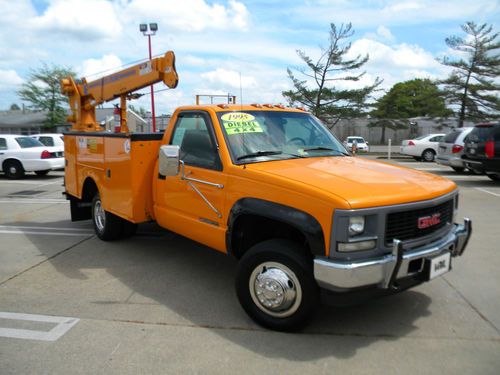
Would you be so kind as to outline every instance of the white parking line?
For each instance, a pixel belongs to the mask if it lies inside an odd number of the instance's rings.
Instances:
[[[45,235],[54,236],[86,236],[91,234],[94,232],[80,233],[70,233],[56,232],[38,231],[34,231],[12,230],[4,230],[0,229],[0,234],[21,234],[25,235],[26,234]]]
[[[477,187],[474,189],[481,191],[495,196],[500,197],[500,194],[495,193],[485,189],[478,187]]]
[[[60,199],[56,198],[52,199],[48,199],[39,198],[41,199],[34,198],[12,199],[6,198],[8,199],[0,199],[0,204],[65,204],[69,203],[69,201],[65,199]]]
[[[0,180],[0,184],[6,184],[25,185],[34,185],[43,186],[55,184],[60,183],[62,183],[63,179],[62,178],[58,179],[58,180],[46,183],[40,183],[43,181],[28,181],[8,180]]]
[[[89,232],[93,232],[93,230],[91,229],[80,228],[62,227],[57,228],[53,227],[35,226],[26,226],[4,225],[0,225],[0,230],[17,229],[22,229],[44,230],[65,231],[76,231]]]
[[[473,175],[468,175],[470,176],[464,175],[438,175],[438,176],[447,178],[452,179],[462,180],[477,181],[486,181],[485,176],[483,176],[477,175],[479,176]]]
[[[76,318],[39,315],[7,312],[0,312],[0,318],[5,319],[49,323],[58,324],[49,331],[43,331],[27,329],[22,329],[6,328],[0,327],[0,337],[46,341],[56,341],[61,337],[80,321]]]
[[[396,161],[397,164],[406,165],[419,165],[422,163],[418,162],[400,162]]]

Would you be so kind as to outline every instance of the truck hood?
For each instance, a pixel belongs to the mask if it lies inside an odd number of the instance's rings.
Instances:
[[[344,199],[353,208],[363,208],[413,202],[434,198],[450,192],[457,188],[455,183],[445,178],[416,170],[386,163],[373,161],[358,157],[321,157],[317,158],[291,159],[287,160],[248,164],[247,168],[259,173],[275,176],[280,179],[290,179],[311,187]]]

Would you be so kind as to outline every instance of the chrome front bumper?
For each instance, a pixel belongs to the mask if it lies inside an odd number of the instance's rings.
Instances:
[[[404,252],[404,243],[394,239],[392,253],[379,258],[346,262],[340,262],[327,258],[315,258],[314,263],[314,276],[320,287],[334,291],[345,291],[356,288],[375,285],[383,289],[395,288],[397,279],[422,273],[425,259],[434,257],[449,251],[453,257],[462,255],[467,245],[472,229],[470,219],[465,218],[463,225],[455,224],[453,230],[445,237],[431,244]],[[422,269],[409,271],[410,262],[421,260]]]

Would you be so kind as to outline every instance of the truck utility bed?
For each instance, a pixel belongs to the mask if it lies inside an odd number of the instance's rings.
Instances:
[[[65,181],[67,194],[82,200],[82,189],[87,179],[96,181],[104,205],[104,209],[130,221],[138,223],[153,219],[152,182],[156,162],[158,158],[158,151],[163,133],[118,133],[95,132],[65,132],[66,177]]]

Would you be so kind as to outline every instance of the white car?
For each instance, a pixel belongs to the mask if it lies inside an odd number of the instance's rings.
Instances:
[[[356,143],[358,152],[369,152],[369,147],[368,142],[365,141],[363,137],[357,136],[349,136],[344,142],[345,147],[350,151],[352,151],[352,146],[355,141]]]
[[[63,151],[64,149],[64,139],[63,134],[53,133],[49,133],[45,134],[41,134],[31,135],[31,137],[36,139],[46,146],[57,147],[61,147]]]
[[[422,160],[428,162],[433,162],[438,151],[439,142],[441,142],[446,134],[431,134],[422,136],[409,140],[403,140],[400,151],[401,154],[406,155],[413,156],[417,160]]]
[[[25,173],[32,171],[41,176],[45,175],[51,170],[64,169],[64,148],[60,147],[49,147],[44,145],[37,140],[28,136],[0,134],[0,172],[2,170],[9,179],[18,179],[23,177]]]

